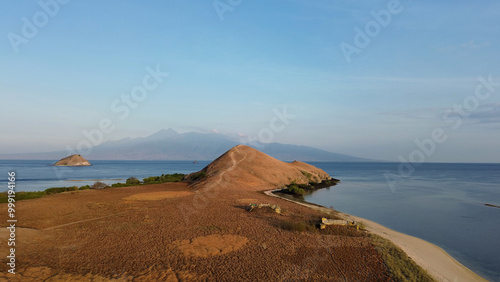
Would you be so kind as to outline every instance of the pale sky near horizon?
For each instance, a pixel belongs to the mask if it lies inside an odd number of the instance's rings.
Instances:
[[[81,131],[96,129],[104,118],[111,121],[114,131],[102,134],[106,140],[150,135],[163,128],[173,128],[179,131],[218,132],[243,138],[273,131],[273,142],[313,146],[333,152],[380,160],[398,161],[399,155],[407,159],[416,151],[426,151],[416,144],[441,132],[440,140],[425,157],[425,161],[442,162],[500,162],[500,11],[500,1],[411,1],[407,0],[371,1],[242,0],[198,1],[195,5],[182,0],[142,1],[42,1],[4,1],[0,17],[0,90],[2,109],[0,127],[0,153],[44,152],[74,147],[87,137]],[[144,86],[148,95],[128,104],[119,100]],[[293,117],[285,126],[276,116],[276,110],[282,112],[284,107]],[[169,75],[157,77],[158,81],[144,77],[156,68]],[[492,83],[478,82],[478,76],[487,80],[491,74]]]

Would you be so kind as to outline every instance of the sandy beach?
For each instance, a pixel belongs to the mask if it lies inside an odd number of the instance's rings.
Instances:
[[[421,239],[395,231],[374,222],[361,218],[350,215],[343,214],[346,219],[363,223],[368,231],[385,238],[391,241],[397,245],[408,254],[408,256],[425,269],[434,277],[440,281],[487,281],[460,263],[452,257],[441,248],[433,244]]]

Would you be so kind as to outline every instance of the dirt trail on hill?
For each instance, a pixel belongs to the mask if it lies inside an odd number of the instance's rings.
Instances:
[[[224,178],[223,178],[225,174],[234,170],[237,166],[237,165],[245,160],[247,156],[247,153],[241,153],[238,147],[236,147],[235,146],[234,151],[229,152],[229,156],[232,163],[232,164],[230,167],[223,171],[218,175],[218,179],[214,182],[210,184],[208,185],[212,187],[215,186],[220,185]],[[234,156],[235,155],[235,151],[236,152],[243,155],[243,158],[239,161],[237,162]]]

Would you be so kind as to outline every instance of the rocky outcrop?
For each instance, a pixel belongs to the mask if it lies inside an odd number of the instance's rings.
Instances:
[[[88,161],[80,155],[79,154],[76,154],[69,156],[62,159],[55,163],[54,166],[91,166],[90,162]]]

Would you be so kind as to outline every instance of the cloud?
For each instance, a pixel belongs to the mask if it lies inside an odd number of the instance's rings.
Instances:
[[[447,53],[448,52],[453,52],[460,48],[460,47],[464,49],[479,49],[487,47],[488,47],[492,44],[489,42],[477,43],[473,40],[470,40],[470,41],[463,43],[458,46],[448,46],[440,47],[436,50],[439,52]]]
[[[476,111],[472,112],[468,119],[470,119],[474,120],[479,123],[500,123],[500,103],[490,103],[492,104],[487,104],[479,106],[479,107]]]
[[[404,118],[415,119],[426,119],[431,120],[440,119],[442,115],[445,111],[445,109],[441,108],[418,108],[420,109],[415,109],[404,111],[381,112],[379,115],[391,116],[395,116]]]
[[[472,49],[477,49],[486,47],[490,46],[490,42],[479,43],[475,43],[474,40],[470,40],[469,42],[464,43],[461,45],[463,48]]]
[[[395,116],[403,118],[415,119],[434,120],[443,120],[443,116],[446,114],[447,117],[452,117],[461,116],[458,112],[454,112],[450,113],[449,111],[454,109],[452,108],[420,108],[406,111],[390,112],[383,112],[378,115]],[[469,113],[465,118],[470,123],[477,124],[481,124],[500,123],[500,103],[487,103],[478,106],[475,110]]]

